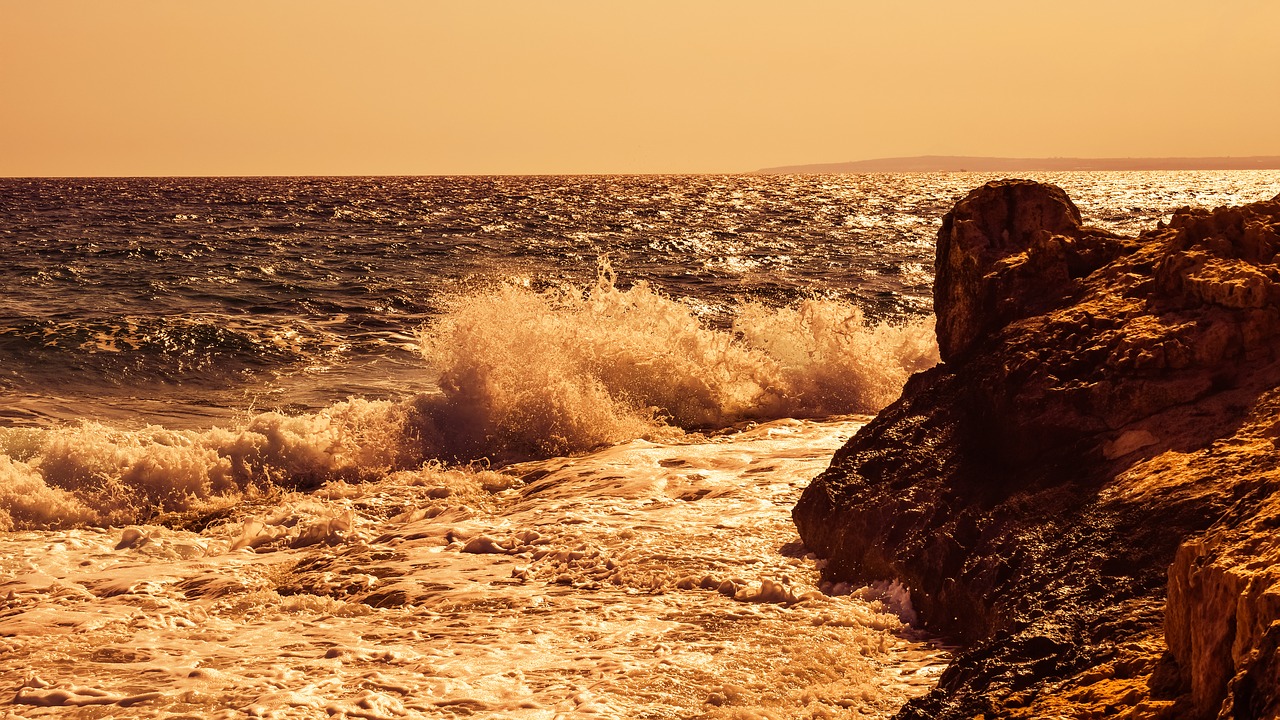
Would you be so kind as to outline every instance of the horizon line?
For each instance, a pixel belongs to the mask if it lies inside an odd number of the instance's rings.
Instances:
[[[76,179],[181,179],[356,178],[507,177],[599,177],[622,176],[696,176],[782,174],[850,174],[901,173],[981,173],[1015,171],[1131,171],[1154,170],[1178,171],[1221,170],[1280,170],[1280,155],[1166,156],[1121,156],[1099,157],[1068,156],[1017,157],[1012,156],[916,155],[884,157],[836,162],[803,163],[768,167],[752,170],[724,171],[503,172],[347,173],[121,174],[84,175],[78,174],[18,175],[0,174],[3,180]],[[1087,168],[1063,168],[1062,163],[1094,164],[1131,163],[1204,164],[1229,161],[1233,167]],[[1048,163],[1059,167],[959,168],[938,166],[963,162],[980,165],[984,163]],[[1260,163],[1274,167],[1240,167],[1245,162]],[[899,169],[873,169],[878,167]]]
[[[1157,156],[1095,157],[1065,156],[1027,157],[950,155],[917,155],[888,157],[851,161],[798,164],[763,168],[755,172],[762,174],[807,174],[871,172],[998,172],[1021,171],[1137,171],[1261,170],[1280,169],[1280,155]]]

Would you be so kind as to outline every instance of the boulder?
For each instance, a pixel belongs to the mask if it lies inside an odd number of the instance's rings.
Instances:
[[[1026,180],[1007,180],[991,183],[968,195],[944,217],[937,245],[934,292],[939,350],[945,362],[964,354],[978,338],[1024,316],[1051,308],[1080,289],[1079,279],[1110,259],[1122,246],[1118,238],[1100,231],[1085,232],[1078,209],[1062,189]]]
[[[792,514],[805,544],[826,560],[824,575],[838,581],[902,580],[926,626],[964,644],[933,693],[902,708],[903,718],[1044,717],[1274,718],[1279,711],[1280,559],[1280,303],[1280,199],[1236,208],[1176,211],[1171,221],[1130,239],[1085,226],[1066,193],[1053,186],[1017,180],[989,183],[964,197],[944,219],[939,235],[934,296],[942,364],[910,379],[900,398],[854,436],[806,490]]]

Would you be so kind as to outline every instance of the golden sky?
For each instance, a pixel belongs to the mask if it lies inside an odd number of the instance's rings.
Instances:
[[[748,171],[767,166],[923,154],[1122,157],[1126,156],[1280,155],[1280,3],[1275,0],[1084,0],[1052,3],[1035,0],[734,0],[730,1],[276,0],[0,0],[0,175],[506,174]]]

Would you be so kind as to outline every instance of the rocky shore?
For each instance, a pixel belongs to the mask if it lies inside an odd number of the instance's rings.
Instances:
[[[975,189],[948,213],[939,234],[934,295],[941,364],[912,378],[902,395],[836,453],[830,467],[808,487],[793,513],[803,541],[826,561],[829,580],[903,580],[925,625],[964,645],[934,692],[903,707],[899,718],[1025,717],[1272,718],[1280,716],[1280,289],[1280,198],[1238,208],[1186,209],[1135,239],[1083,226],[1080,213],[1062,189],[1028,181],[1006,180]]]

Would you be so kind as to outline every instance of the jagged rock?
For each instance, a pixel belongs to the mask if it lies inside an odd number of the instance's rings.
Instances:
[[[903,708],[903,718],[1040,717],[1276,717],[1280,710],[1276,646],[1280,638],[1280,453],[1280,267],[1280,199],[1238,208],[1178,211],[1169,224],[1128,239],[1086,227],[1061,189],[1026,181],[1002,181],[974,190],[947,215],[939,235],[935,300],[942,365],[910,379],[901,397],[851,439],[803,495],[793,514],[804,542],[825,559],[830,580],[903,579],[925,624],[966,644],[934,693]]]
[[[1274,717],[1280,714],[1280,683],[1275,682],[1280,659],[1275,653],[1275,640],[1280,637],[1280,544],[1275,537],[1280,524],[1280,496],[1273,495],[1260,502],[1250,495],[1233,510],[1237,516],[1205,535],[1182,544],[1170,569],[1165,621],[1166,638],[1172,655],[1178,659],[1184,685],[1189,685],[1197,714],[1210,718],[1221,711],[1221,717]],[[1271,454],[1276,450],[1269,439],[1256,440],[1259,452]]]
[[[1051,308],[1081,289],[1080,279],[1125,249],[1120,239],[1107,233],[1082,227],[1080,212],[1062,189],[1030,181],[1008,180],[988,184],[982,192],[973,192],[945,216],[938,238],[934,295],[940,353],[945,362],[959,357],[983,335],[999,329],[1011,321]]]

